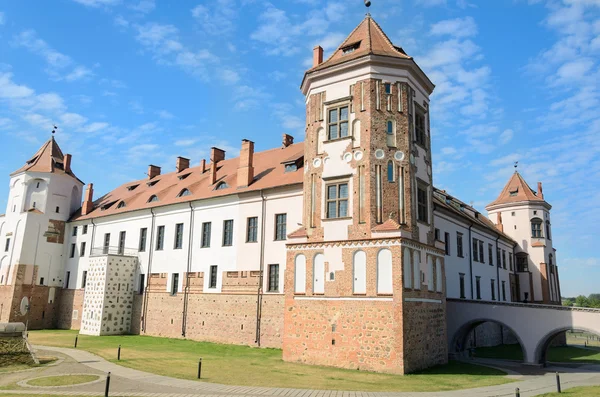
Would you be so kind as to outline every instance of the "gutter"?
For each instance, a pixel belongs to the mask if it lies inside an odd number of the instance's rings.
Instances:
[[[256,324],[256,338],[255,342],[259,348],[261,341],[261,326],[262,306],[263,284],[264,260],[265,243],[266,205],[266,199],[264,195],[264,191],[261,189],[260,194],[261,192],[262,205],[261,214],[261,234],[260,257],[260,262],[259,283],[257,291],[257,301]]]
[[[186,279],[186,284],[184,290],[184,302],[182,324],[182,336],[185,337],[186,335],[187,319],[188,304],[189,292],[190,274],[192,258],[193,234],[193,229],[194,213],[193,209],[192,202],[189,202],[190,210],[190,221],[189,232],[188,253]]]
[[[151,227],[150,244],[148,264],[147,277],[146,284],[144,288],[144,300],[142,314],[142,332],[146,333],[146,318],[148,306],[148,293],[151,275],[151,269],[152,261],[154,246],[154,240],[155,218],[156,214],[154,213],[153,208],[149,208],[152,215]]]

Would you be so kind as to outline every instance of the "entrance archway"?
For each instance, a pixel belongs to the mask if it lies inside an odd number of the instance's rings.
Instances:
[[[451,349],[450,353],[459,356],[465,356],[473,352],[475,348],[481,348],[483,353],[490,354],[499,359],[512,359],[526,362],[526,351],[525,346],[519,335],[509,326],[501,322],[490,319],[483,318],[472,320],[460,327],[451,340]],[[505,349],[500,348],[496,349],[495,346],[518,346],[520,349],[520,355],[517,350],[509,347]],[[477,344],[478,328],[486,327],[479,334],[480,342]],[[485,340],[481,342],[481,335],[487,333]]]
[[[600,355],[600,341],[594,344],[598,347],[593,347],[591,343],[589,348],[584,345],[588,344],[583,342],[580,344],[575,342],[572,338],[568,338],[568,332],[573,331],[588,335],[595,336],[597,342],[600,338],[600,333],[594,330],[584,327],[579,326],[577,327],[561,327],[550,332],[543,337],[538,344],[535,351],[535,359],[537,363],[545,364],[550,361],[561,362],[570,360],[585,362],[585,357],[589,355]],[[573,359],[573,353],[577,353],[577,358]],[[551,351],[550,349],[555,347],[558,349]],[[584,341],[588,342],[586,337]],[[573,345],[580,345],[576,347]]]

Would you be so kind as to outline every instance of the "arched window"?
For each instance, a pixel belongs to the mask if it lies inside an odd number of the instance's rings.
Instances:
[[[395,126],[393,121],[388,119],[387,123],[386,134],[386,138],[387,146],[391,147],[395,147],[396,145],[395,132]]]
[[[366,255],[364,251],[358,251],[354,253],[353,260],[353,294],[366,294]]]
[[[428,271],[427,278],[428,290],[430,291],[434,291],[434,277],[433,260],[431,256],[427,256],[427,261]]]
[[[546,237],[549,241],[551,239],[550,228],[550,223],[548,219],[546,222]]]
[[[323,254],[318,254],[314,256],[313,265],[313,294],[323,294],[324,292],[325,271],[324,256]]]
[[[216,186],[215,190],[220,190],[224,189],[229,188],[229,185],[225,182],[221,182]]]
[[[442,292],[442,266],[441,259],[437,257],[436,262],[436,291],[438,292]]]
[[[126,207],[126,203],[123,201],[122,201],[118,204],[117,209],[118,209]]]
[[[542,230],[542,220],[539,218],[535,218],[531,219],[531,225],[532,237],[535,238],[541,238],[543,237]]]
[[[295,293],[305,293],[306,283],[306,257],[301,254],[296,256],[295,261],[295,278],[294,282],[295,288]]]
[[[156,195],[152,195],[148,200],[148,203],[157,202],[159,201],[158,197]]]
[[[191,195],[191,192],[186,188],[184,188],[178,195],[177,197],[182,197]]]
[[[403,257],[403,269],[404,287],[407,288],[411,288],[412,284],[411,267],[411,257],[409,248],[405,248],[404,250]]]
[[[388,161],[387,170],[387,178],[388,182],[394,182],[394,166],[392,160]]]
[[[413,288],[416,289],[420,289],[421,287],[421,253],[418,251],[414,251],[413,256],[413,273],[414,283]]]
[[[388,249],[383,249],[379,251],[377,258],[377,294],[393,294],[392,269],[392,252]]]

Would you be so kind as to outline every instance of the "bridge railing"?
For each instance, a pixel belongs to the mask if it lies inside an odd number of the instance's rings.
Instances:
[[[90,253],[90,257],[99,256],[111,255],[122,256],[126,256],[137,257],[140,250],[129,248],[124,247],[104,246],[98,247],[93,247]]]
[[[497,306],[505,306],[522,307],[542,309],[547,309],[569,311],[577,311],[597,313],[600,314],[600,309],[594,308],[573,307],[558,305],[539,304],[533,303],[511,302],[485,301],[464,299],[448,298],[445,300],[448,302],[455,302],[477,304],[483,304]]]

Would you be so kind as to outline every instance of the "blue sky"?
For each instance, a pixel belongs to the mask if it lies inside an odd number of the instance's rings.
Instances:
[[[82,181],[93,182],[99,195],[127,181],[144,178],[149,162],[163,166],[163,172],[174,171],[176,155],[189,156],[194,164],[207,157],[210,146],[225,148],[228,157],[237,156],[242,138],[255,140],[257,151],[279,146],[283,131],[303,140],[304,108],[299,86],[305,69],[310,66],[313,46],[321,44],[329,54],[364,17],[365,9],[361,0],[297,0],[275,1],[239,0],[188,1],[144,0],[59,0],[28,2],[3,2],[0,6],[0,119],[1,155],[0,209],[6,208],[8,174],[21,166],[49,136],[53,124],[60,126],[56,138],[65,152],[73,153],[73,168]],[[543,180],[545,197],[552,205],[553,240],[561,275],[563,296],[600,292],[600,261],[597,247],[600,193],[600,0],[511,0],[499,1],[451,0],[373,0],[372,14],[395,44],[403,47],[428,74],[437,87],[431,99],[432,140],[435,184],[481,210],[495,198],[513,171],[512,163],[519,160],[519,169],[531,186]]]

